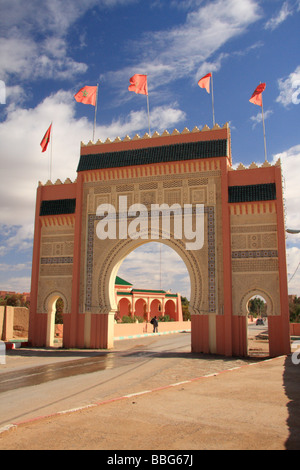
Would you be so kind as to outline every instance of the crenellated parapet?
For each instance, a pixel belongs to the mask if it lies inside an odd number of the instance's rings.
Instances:
[[[231,167],[230,170],[231,171],[236,171],[251,170],[261,168],[270,168],[275,166],[276,168],[277,166],[281,167],[281,161],[279,158],[276,163],[273,165],[267,161],[260,165],[254,162],[253,162],[248,166],[246,166],[242,163],[241,163],[235,168]]]
[[[96,145],[103,145],[115,143],[128,142],[141,140],[154,139],[166,137],[172,137],[189,134],[193,134],[202,132],[213,131],[217,131],[221,129],[229,129],[229,125],[227,122],[222,128],[217,124],[212,128],[210,128],[206,125],[200,130],[196,125],[191,132],[186,126],[181,133],[175,128],[171,134],[166,130],[161,134],[156,131],[152,136],[147,133],[145,133],[143,137],[137,134],[132,138],[127,135],[122,139],[120,137],[116,137],[113,141],[108,137],[104,142],[100,139],[96,142],[89,141],[87,144],[81,142],[81,147],[88,147]]]
[[[77,182],[77,177],[74,181],[74,182],[69,178],[68,178],[63,182],[59,179],[58,179],[54,182],[53,182],[50,180],[48,180],[44,185],[40,180],[38,183],[38,187],[47,186],[56,186],[65,185],[69,185],[73,184]]]

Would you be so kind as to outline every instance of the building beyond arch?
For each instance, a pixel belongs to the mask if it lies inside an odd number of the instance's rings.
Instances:
[[[115,209],[116,233],[121,234],[120,197],[126,197],[129,206],[142,203],[148,215],[153,204],[183,207],[187,205],[203,207],[204,244],[196,250],[187,250],[188,237],[186,233],[179,239],[172,224],[169,239],[164,238],[165,230],[160,224],[157,233],[159,240],[174,249],[184,261],[190,275],[191,287],[190,305],[193,352],[215,353],[228,356],[247,354],[247,328],[245,308],[249,295],[263,291],[270,306],[268,312],[271,357],[290,353],[289,319],[282,178],[280,161],[275,166],[266,162],[260,167],[253,163],[248,169],[241,165],[235,170],[232,165],[230,128],[226,124],[222,129],[217,125],[212,129],[208,128],[168,132],[129,139],[82,144],[76,182],[66,181],[39,185],[37,192],[31,294],[31,306],[29,340],[33,346],[45,346],[49,312],[45,311],[45,301],[52,292],[62,292],[67,309],[64,314],[64,347],[113,348],[114,319],[118,306],[115,290],[115,281],[120,265],[128,254],[149,240],[150,230],[145,229],[140,238],[121,237],[114,239],[100,239],[97,232],[99,221],[103,220],[96,209],[104,204]],[[136,300],[135,304],[127,299],[123,305],[145,314],[145,302]],[[152,301],[146,313],[157,311],[163,306],[160,298]],[[167,301],[164,306],[174,313],[173,305]],[[130,218],[127,222],[127,230],[131,222]],[[173,225],[175,215],[170,218]]]
[[[180,293],[174,294],[163,290],[139,289],[135,289],[132,284],[117,276],[115,283],[115,292],[118,309],[117,310],[117,318],[121,320],[125,316],[136,317],[149,322],[154,315],[161,317],[168,315],[173,321],[183,321],[182,315],[181,298]]]

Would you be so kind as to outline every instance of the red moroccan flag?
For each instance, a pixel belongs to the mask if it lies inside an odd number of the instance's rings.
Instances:
[[[266,84],[264,83],[260,83],[262,84],[258,85],[249,101],[254,104],[262,107],[262,94],[266,87]]]
[[[208,93],[210,93],[210,81],[212,74],[210,73],[200,79],[198,82],[199,87],[201,88],[205,88]]]
[[[42,148],[42,152],[44,152],[48,149],[47,148],[50,141],[50,138],[52,123],[46,132],[40,144]]]
[[[86,86],[82,88],[74,95],[76,101],[85,104],[90,104],[94,106],[96,106],[97,92],[97,86]]]
[[[141,94],[148,95],[147,80],[147,75],[143,75],[135,74],[134,76],[130,78],[130,84],[131,84],[128,88],[129,91],[133,91],[138,94]]]

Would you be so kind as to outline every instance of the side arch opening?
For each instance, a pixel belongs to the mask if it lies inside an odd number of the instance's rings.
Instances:
[[[46,343],[46,347],[63,347],[63,315],[66,311],[67,301],[64,295],[60,292],[54,292],[49,295],[46,300],[45,304],[47,315],[47,324]]]
[[[254,357],[269,357],[270,353],[269,342],[268,319],[268,314],[272,313],[273,304],[271,298],[264,292],[258,290],[247,295],[245,304],[246,312],[247,336],[247,351],[249,356]]]

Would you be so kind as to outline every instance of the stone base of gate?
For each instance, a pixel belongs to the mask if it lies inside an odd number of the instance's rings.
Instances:
[[[215,354],[225,356],[235,356],[244,357],[248,355],[247,316],[237,316],[227,317],[223,315],[209,315],[192,315],[191,322],[191,350],[195,353]],[[75,315],[69,314],[63,314],[63,348],[111,349],[114,345],[114,311],[107,314],[84,313]],[[291,350],[289,325],[282,316],[268,316],[269,342],[270,357],[273,357],[290,354]],[[49,322],[47,313],[37,313],[34,317],[34,322],[30,322],[29,343],[32,347],[49,347]]]
[[[192,315],[192,352],[196,353],[213,354],[227,356],[244,357],[248,357],[248,325],[246,316],[236,316],[228,317],[210,314],[211,315]],[[270,357],[276,357],[290,354],[291,350],[290,341],[290,334],[287,323],[282,315],[277,316],[268,316],[269,353]]]

